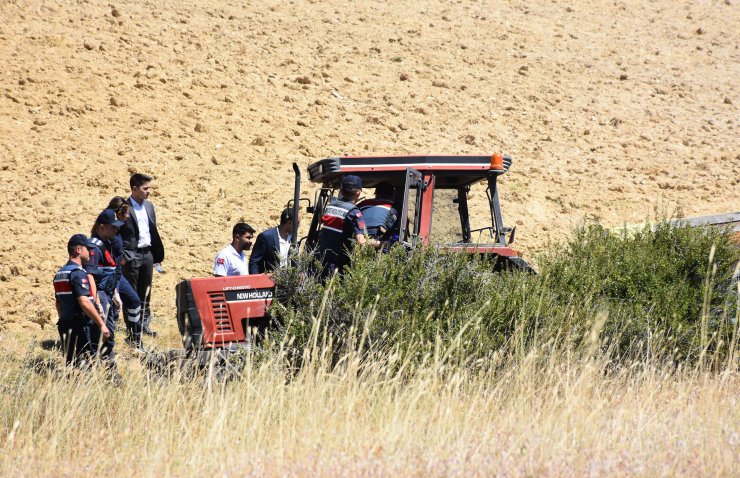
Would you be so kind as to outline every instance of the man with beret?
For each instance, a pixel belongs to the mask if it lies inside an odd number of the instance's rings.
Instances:
[[[345,175],[342,179],[339,197],[331,199],[322,216],[322,226],[315,252],[322,263],[322,278],[326,279],[336,272],[341,274],[344,268],[350,264],[350,252],[355,242],[361,246],[368,244],[377,249],[381,248],[381,243],[378,239],[367,238],[367,232],[362,213],[355,204],[362,193],[362,181],[360,177],[353,175]]]
[[[88,238],[83,234],[75,234],[69,240],[67,245],[69,260],[56,274],[53,282],[56,300],[56,307],[59,318],[57,326],[63,346],[67,364],[79,364],[88,358],[92,354],[91,341],[92,320],[99,329],[104,340],[110,338],[110,332],[95,306],[92,288],[87,273],[83,267],[89,259]]]

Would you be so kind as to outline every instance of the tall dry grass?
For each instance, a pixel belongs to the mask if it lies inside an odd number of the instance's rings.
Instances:
[[[0,476],[77,476],[82,475],[149,476],[740,476],[740,376],[738,372],[738,252],[723,237],[687,229],[647,229],[637,238],[607,236],[592,227],[543,264],[540,277],[517,274],[498,276],[484,272],[485,263],[445,257],[434,251],[406,257],[401,254],[358,261],[339,287],[335,281],[324,287],[301,276],[299,267],[286,271],[285,283],[294,283],[293,308],[283,306],[284,323],[264,350],[237,355],[238,372],[225,381],[208,366],[193,376],[187,367],[168,374],[136,362],[123,364],[124,383],[114,384],[101,369],[85,373],[65,371],[59,354],[30,348],[26,357],[0,356]]]
[[[86,473],[119,476],[604,476],[736,476],[740,470],[740,378],[736,372],[713,373],[697,367],[683,368],[668,364],[641,362],[617,368],[599,352],[599,330],[594,328],[589,339],[593,346],[577,354],[548,343],[535,347],[525,356],[496,356],[487,364],[472,364],[455,349],[440,349],[417,364],[389,351],[366,357],[352,351],[336,360],[319,345],[303,350],[306,358],[300,371],[290,370],[284,352],[246,362],[241,378],[227,382],[212,380],[208,375],[163,377],[128,367],[123,385],[114,386],[101,371],[69,374],[61,370],[41,371],[4,359],[0,376],[3,390],[0,469],[3,475],[79,476]]]

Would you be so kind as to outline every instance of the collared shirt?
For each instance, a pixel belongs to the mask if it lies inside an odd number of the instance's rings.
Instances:
[[[134,215],[136,219],[139,233],[137,247],[142,248],[151,246],[151,238],[149,226],[149,218],[146,209],[143,205],[138,203],[131,196],[130,200],[133,207]]]
[[[279,241],[279,248],[280,266],[286,266],[288,262],[288,255],[290,248],[291,235],[289,234],[287,235],[287,239],[283,239],[278,228],[277,233]]]
[[[248,275],[248,262],[247,257],[244,252],[238,253],[232,245],[229,245],[221,250],[215,258],[213,274],[216,276],[231,276]]]

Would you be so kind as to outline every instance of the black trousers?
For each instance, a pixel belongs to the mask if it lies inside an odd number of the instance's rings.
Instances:
[[[125,264],[123,268],[123,273],[129,283],[136,291],[141,302],[141,323],[143,327],[147,327],[151,321],[150,300],[153,269],[153,259],[151,251],[146,252],[134,251],[133,256]]]
[[[57,326],[66,360],[67,365],[79,365],[92,355],[91,342],[91,326],[88,324],[70,324],[58,323]]]

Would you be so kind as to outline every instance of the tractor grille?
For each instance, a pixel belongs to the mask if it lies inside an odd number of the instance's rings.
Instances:
[[[209,297],[215,325],[215,332],[220,334],[233,332],[233,328],[229,317],[227,305],[224,294],[223,292],[209,292]]]

